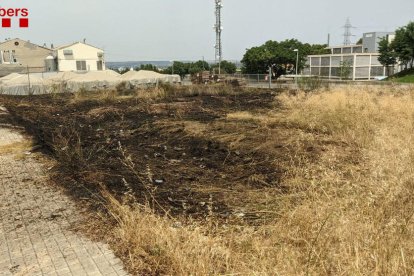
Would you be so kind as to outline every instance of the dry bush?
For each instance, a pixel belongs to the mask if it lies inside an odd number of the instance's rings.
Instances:
[[[80,135],[77,130],[74,122],[68,121],[66,126],[63,126],[53,134],[52,140],[53,140],[51,147],[57,160],[65,167],[75,172],[79,172],[81,170],[85,171],[96,163],[97,160],[100,156],[101,151],[103,150],[103,146],[94,145],[93,147],[87,148],[84,147]]]
[[[204,95],[226,95],[238,93],[243,93],[245,90],[235,90],[235,88],[229,85],[221,85],[223,84],[215,85],[196,85],[186,86],[174,85],[166,83],[162,83],[155,87],[137,89],[136,92],[137,97],[141,99],[164,99],[178,97],[188,97]]]
[[[260,126],[264,124],[269,127],[278,122],[295,130],[296,135],[292,141],[295,150],[291,153],[291,161],[283,181],[290,189],[288,194],[278,194],[269,200],[278,202],[278,209],[266,210],[278,213],[278,218],[258,227],[208,223],[179,226],[174,227],[174,221],[167,217],[161,217],[142,206],[126,207],[111,198],[112,213],[119,223],[113,232],[119,243],[117,248],[130,257],[128,261],[134,271],[149,274],[184,275],[230,274],[235,275],[339,275],[412,275],[414,271],[414,217],[414,154],[413,137],[414,115],[414,92],[388,93],[366,88],[356,90],[349,88],[322,93],[291,95],[280,95],[277,100],[285,107],[283,113],[271,112],[268,117],[244,112],[230,114],[227,119],[255,121]],[[322,144],[323,148],[317,159],[310,159],[306,153],[309,143]]]
[[[137,89],[135,94],[137,99],[145,101],[149,101],[161,99],[165,99],[167,97],[167,93],[166,90],[161,87],[155,87],[151,88]]]

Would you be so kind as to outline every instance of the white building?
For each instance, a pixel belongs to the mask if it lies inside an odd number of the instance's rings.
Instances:
[[[393,38],[393,33],[365,33],[363,37],[363,41],[362,45],[348,45],[329,47],[330,54],[320,55],[311,55],[307,57],[306,67],[303,71],[303,75],[314,76],[331,79],[342,79],[344,67],[348,67],[347,72],[349,75],[345,78],[355,80],[369,80],[381,78],[387,75],[387,69],[379,62],[378,43],[381,39],[385,37],[391,42]],[[390,73],[392,74],[398,71],[397,67],[392,67]]]
[[[101,49],[81,42],[77,42],[72,44],[64,46],[59,47],[54,49],[55,53],[56,60],[58,67],[58,71],[101,71],[106,69],[104,57],[104,51]]]

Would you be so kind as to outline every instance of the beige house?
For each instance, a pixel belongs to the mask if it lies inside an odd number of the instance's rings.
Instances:
[[[47,71],[46,60],[48,56],[50,57],[53,51],[51,49],[34,44],[28,41],[25,41],[17,38],[8,40],[0,44],[0,69],[1,75],[6,75],[13,72],[26,72],[28,66],[30,71],[31,72],[43,72]]]
[[[101,49],[81,42],[77,42],[72,44],[56,48],[54,53],[58,66],[58,71],[100,71],[105,70],[104,51]]]

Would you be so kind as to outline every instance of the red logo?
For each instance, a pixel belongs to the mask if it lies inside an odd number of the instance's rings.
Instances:
[[[30,11],[26,8],[4,8],[0,7],[1,27],[4,28],[11,28],[14,24],[15,20],[18,20],[18,26],[21,28],[28,28],[29,26],[29,20],[28,16]]]

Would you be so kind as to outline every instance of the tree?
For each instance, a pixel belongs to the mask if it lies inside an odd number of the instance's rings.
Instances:
[[[410,65],[411,69],[413,67],[414,59],[414,22],[411,22],[406,26],[405,31],[405,41],[409,50],[410,60]]]
[[[169,67],[164,70],[164,73],[169,74],[175,74],[179,75],[183,78],[189,71],[189,65],[190,64],[177,61],[174,61],[172,66]]]
[[[407,68],[408,66],[413,67],[414,59],[414,22],[410,22],[407,26],[400,28],[396,30],[395,38],[391,44],[391,48],[394,50],[399,61]]]
[[[189,74],[195,74],[204,71],[209,71],[210,69],[210,65],[205,61],[199,60],[199,61],[192,63],[189,64]]]
[[[326,44],[315,44],[311,45],[307,43],[302,47],[304,47],[303,50],[305,55],[315,55],[330,54],[330,50],[327,47],[329,46]]]
[[[175,61],[174,60],[173,66],[170,66],[166,68],[163,72],[167,74],[171,74],[172,73],[177,74],[183,77],[188,74],[195,74],[204,71],[208,71],[210,70],[210,66],[206,61],[198,60],[200,61],[190,63],[186,63]]]
[[[221,74],[222,73],[228,74],[232,74],[236,73],[237,68],[236,64],[225,60],[221,62],[220,67]],[[218,72],[218,69],[219,65],[217,64],[216,64],[211,68],[216,72]]]
[[[243,65],[242,71],[245,73],[256,74],[254,73],[261,74],[265,74],[271,64],[272,55],[271,54],[265,47],[264,45],[261,46],[252,48],[247,50],[242,60],[241,61]]]
[[[387,37],[385,37],[378,43],[379,47],[379,51],[380,55],[378,59],[381,64],[387,68],[387,76],[390,76],[390,72],[391,66],[395,65],[397,60],[396,55],[396,54],[392,48]]]
[[[326,49],[326,45],[316,45],[304,44],[294,38],[280,42],[274,41],[269,41],[258,47],[254,47],[247,50],[242,60],[243,67],[242,69],[244,73],[257,74],[266,74],[271,66],[276,78],[287,73],[293,73],[296,65],[296,52],[292,51],[295,49],[299,49],[299,58],[298,67],[299,71],[304,67],[307,55],[314,54],[320,54],[330,52]]]
[[[149,64],[141,64],[140,67],[135,67],[134,70],[137,71],[143,70],[150,71],[159,72],[159,70],[155,65]]]
[[[199,68],[204,71],[209,71],[210,69],[210,64],[207,62],[203,60],[198,60],[200,61],[197,61],[191,64],[191,67],[194,67]]]
[[[340,64],[340,76],[341,80],[346,80],[350,79],[350,77],[352,70],[352,63],[349,61],[341,61]]]

